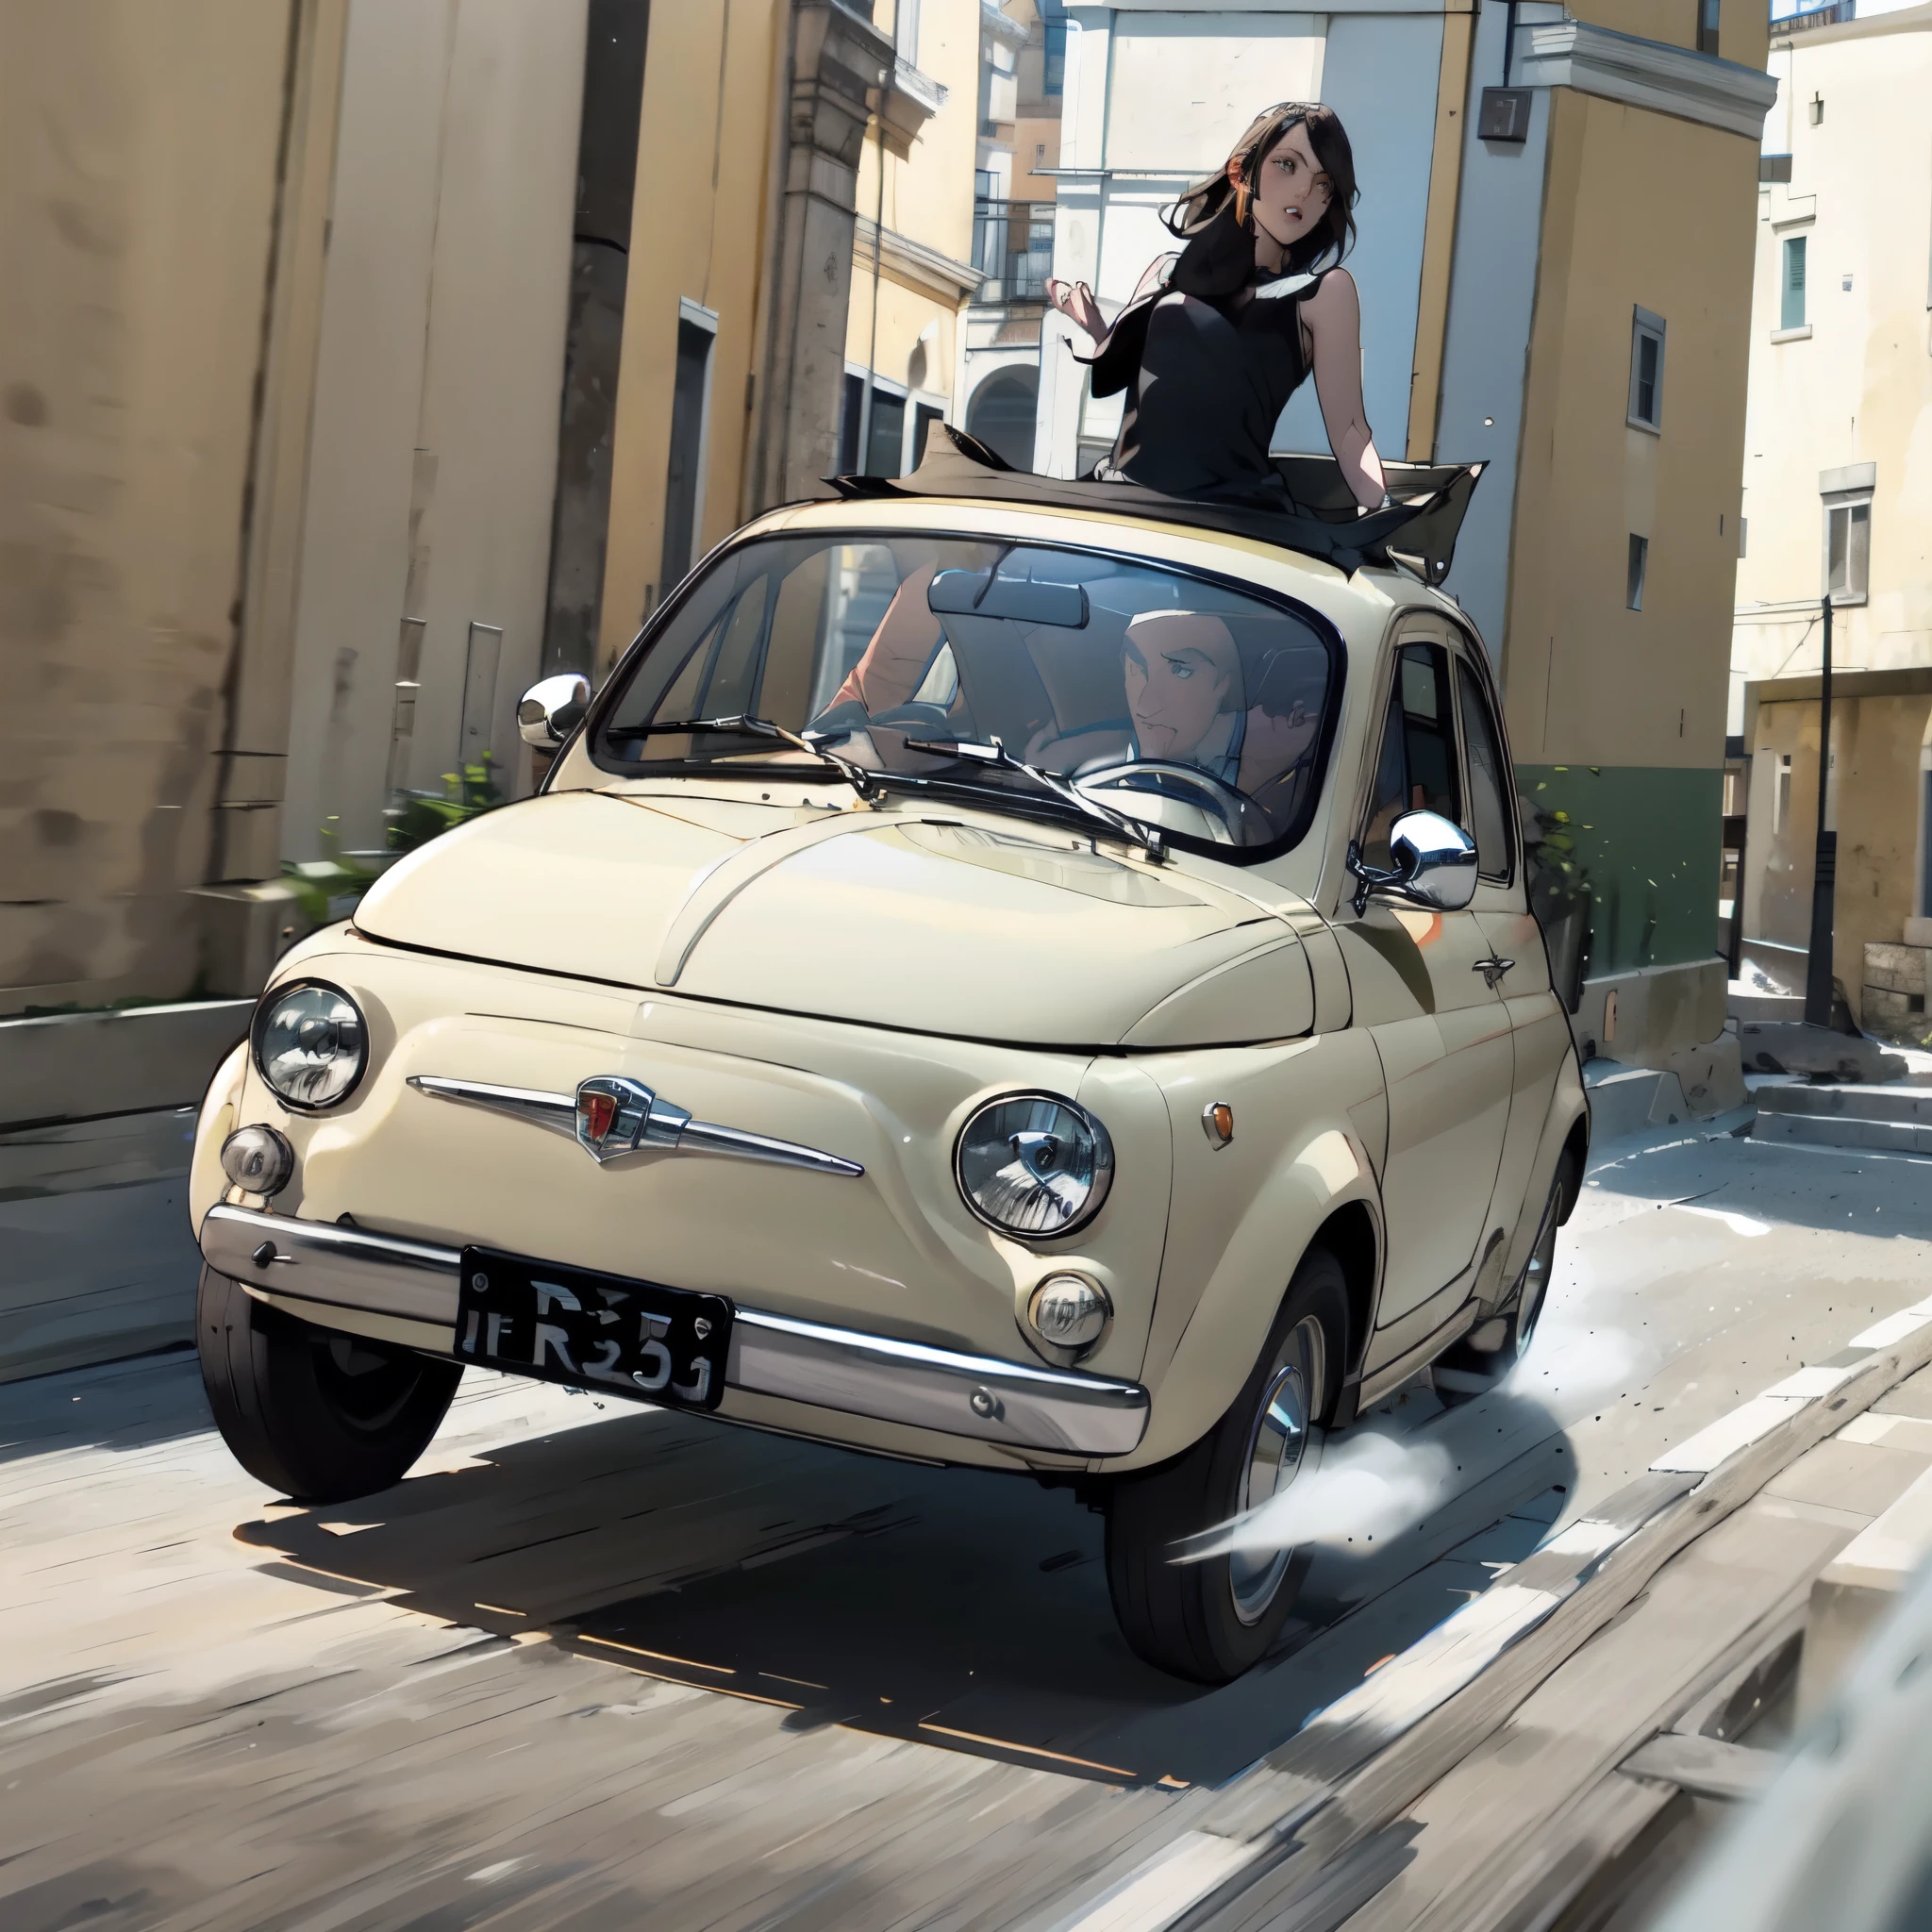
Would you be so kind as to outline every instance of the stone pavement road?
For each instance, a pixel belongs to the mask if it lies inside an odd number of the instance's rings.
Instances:
[[[314,1511],[280,1504],[238,1471],[209,1431],[192,1358],[164,1356],[0,1388],[0,1926],[160,1928],[1046,1925],[1068,1899],[1185,1828],[1207,1794],[1572,1516],[1742,1398],[1925,1292],[1932,1215],[1922,1162],[1673,1132],[1606,1148],[1566,1241],[1551,1313],[1530,1359],[1499,1390],[1451,1408],[1415,1389],[1373,1418],[1438,1485],[1406,1535],[1318,1554],[1283,1653],[1240,1685],[1207,1693],[1146,1671],[1124,1650],[1108,1616],[1097,1517],[1016,1479],[906,1466],[475,1375],[415,1477],[368,1504]]]

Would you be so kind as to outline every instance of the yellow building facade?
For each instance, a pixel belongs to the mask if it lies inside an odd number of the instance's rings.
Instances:
[[[1607,1057],[1657,1060],[1717,1036],[1724,1022],[1724,966],[1717,955],[1726,667],[1737,547],[1758,146],[1773,97],[1763,14],[1747,0],[1599,0],[1599,4],[1386,12],[1342,6],[1319,18],[1256,5],[1194,16],[1126,6],[1069,8],[1054,273],[1091,282],[1105,308],[1124,303],[1151,258],[1174,245],[1158,214],[1191,179],[1217,168],[1255,108],[1280,98],[1322,99],[1349,130],[1360,195],[1350,270],[1361,293],[1364,407],[1385,456],[1484,464],[1447,584],[1489,641],[1503,678],[1525,824],[1537,844],[1539,901],[1580,1043]],[[1057,475],[1080,474],[1113,441],[1121,405],[1090,396],[1067,325],[1049,313],[1039,362],[1042,454]],[[1277,451],[1324,451],[1326,430],[1307,384],[1276,426]]]

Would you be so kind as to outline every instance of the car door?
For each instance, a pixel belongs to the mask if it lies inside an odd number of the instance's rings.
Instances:
[[[1510,1027],[1513,1059],[1513,1096],[1491,1211],[1491,1224],[1510,1231],[1524,1211],[1540,1212],[1542,1200],[1528,1201],[1534,1164],[1564,1057],[1573,1050],[1568,1018],[1555,991],[1541,929],[1529,907],[1507,743],[1491,679],[1477,645],[1461,640],[1455,648],[1455,678],[1465,760],[1470,831],[1478,850],[1478,884],[1471,908],[1484,934]]]
[[[1446,913],[1410,907],[1389,895],[1373,899],[1350,929],[1351,900],[1340,908],[1344,930],[1391,972],[1351,972],[1362,991],[1357,1005],[1381,1056],[1388,1096],[1388,1139],[1382,1183],[1388,1255],[1378,1328],[1412,1313],[1469,1271],[1489,1222],[1510,1112],[1514,1068],[1509,1022],[1503,992],[1483,967],[1494,951],[1481,916],[1473,908]],[[1389,830],[1403,811],[1426,808],[1468,828],[1469,815],[1457,722],[1453,647],[1446,627],[1402,638],[1389,676],[1377,753],[1361,824],[1362,857],[1371,867],[1390,865]]]

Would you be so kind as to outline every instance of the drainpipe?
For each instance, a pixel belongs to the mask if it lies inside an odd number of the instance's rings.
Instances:
[[[1819,792],[1809,944],[1804,1021],[1809,1026],[1829,1028],[1832,1016],[1836,830],[1827,826],[1831,745],[1832,670],[1832,602],[1828,590],[1822,603],[1823,652]]]
[[[866,474],[874,393],[878,311],[883,252],[883,198],[886,152],[883,132],[884,104],[882,100],[877,124],[877,187],[875,200],[874,250],[867,375],[862,399],[856,457],[857,474]]]

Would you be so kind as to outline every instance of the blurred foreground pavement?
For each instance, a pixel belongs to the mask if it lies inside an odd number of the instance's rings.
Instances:
[[[412,1479],[359,1506],[302,1510],[267,1495],[234,1465],[209,1427],[192,1355],[174,1354],[12,1383],[0,1405],[0,1923],[12,1932],[58,1927],[636,1926],[1047,1927],[1128,1863],[1186,1832],[1211,1792],[1571,1520],[1738,1403],[1927,1291],[1932,1208],[1921,1161],[1669,1130],[1605,1146],[1563,1245],[1550,1310],[1530,1358],[1497,1390],[1453,1407],[1413,1387],[1367,1421],[1441,1478],[1418,1521],[1382,1547],[1318,1552],[1283,1652],[1240,1684],[1210,1693],[1149,1672],[1124,1650],[1107,1608],[1099,1518],[1017,1479],[915,1468],[475,1374]],[[1827,1560],[1855,1520],[1828,1496],[1789,1511],[1806,1562]]]

